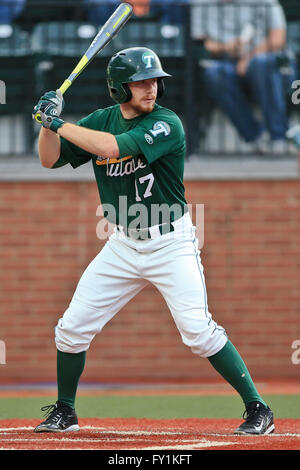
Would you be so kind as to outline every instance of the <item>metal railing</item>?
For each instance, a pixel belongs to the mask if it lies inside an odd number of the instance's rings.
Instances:
[[[67,92],[65,112],[65,117],[73,122],[97,108],[112,105],[106,86],[105,70],[109,59],[115,51],[140,44],[154,49],[160,57],[164,68],[174,77],[166,82],[166,93],[159,103],[174,110],[182,120],[186,131],[188,156],[223,157],[257,155],[285,156],[295,150],[285,141],[275,153],[273,145],[266,142],[247,142],[230,115],[225,112],[220,89],[214,94],[209,93],[204,81],[206,68],[216,60],[237,60],[225,53],[216,58],[207,44],[205,35],[213,23],[212,9],[216,4],[220,9],[224,2],[208,2],[170,1],[160,2],[152,1],[145,15],[135,15],[110,45],[95,59]],[[28,0],[23,4],[20,0],[15,3],[0,1],[0,155],[29,155],[36,151],[36,143],[39,125],[31,120],[32,108],[43,92],[60,86],[84,52],[109,13],[119,2],[109,1],[100,5],[96,3],[72,0]],[[300,56],[300,15],[298,2],[282,2],[287,20],[287,46],[277,54],[276,62],[283,85],[288,82],[293,54],[297,62]],[[290,125],[299,121],[299,103],[292,99],[294,91],[289,83],[282,91],[288,119]],[[243,90],[256,118],[264,121],[261,109],[249,85],[244,84]],[[243,32],[243,41],[249,45],[257,39],[256,26],[247,22]],[[219,9],[215,42],[228,35],[222,11]],[[236,0],[232,17],[238,23],[245,20]],[[251,9],[262,8],[263,1],[256,4],[250,1]],[[219,77],[219,83],[226,83],[225,79]],[[267,20],[265,26],[270,28]],[[274,47],[270,42],[270,50]]]

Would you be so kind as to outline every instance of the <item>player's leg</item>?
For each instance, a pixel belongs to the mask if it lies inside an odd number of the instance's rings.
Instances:
[[[275,428],[274,426],[273,413],[259,394],[255,386],[248,370],[241,356],[229,339],[224,347],[216,354],[208,358],[213,367],[235,388],[242,398],[245,404],[246,412],[246,420],[235,430],[235,434],[268,434],[273,432]]]
[[[70,304],[63,316],[58,322],[55,332],[55,338],[57,349],[57,375],[58,399],[56,405],[50,405],[48,418],[36,428],[35,432],[77,430],[78,424],[74,406],[78,383],[85,364],[86,353],[93,338],[118,311],[148,283],[140,277],[137,267],[136,252],[117,239],[112,237],[102,250],[90,264],[85,271],[80,279]]]
[[[165,298],[184,343],[197,355],[204,358],[208,358],[211,364],[232,387],[239,393],[245,404],[251,422],[246,422],[247,426],[239,432],[253,430],[253,424],[261,421],[261,414],[264,414],[264,428],[267,433],[274,429],[272,415],[256,389],[249,372],[241,356],[228,338],[224,329],[214,321],[208,309],[205,282],[197,241],[192,232],[187,233],[180,242],[174,243],[167,248],[159,250],[159,255],[153,253],[150,267],[147,272],[147,277],[159,290]],[[169,250],[172,245],[174,250]]]

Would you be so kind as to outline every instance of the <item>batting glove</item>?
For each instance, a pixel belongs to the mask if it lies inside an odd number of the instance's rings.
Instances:
[[[57,116],[57,113],[56,106],[50,102],[46,102],[39,104],[34,108],[34,113],[33,117],[34,117],[38,114],[40,116],[43,127],[52,130],[53,132],[57,132],[57,131],[64,123],[64,121]]]
[[[49,102],[55,105],[57,113],[58,118],[59,117],[63,110],[64,106],[64,100],[61,91],[58,89],[59,90],[46,92],[40,99],[38,103],[38,105],[40,104],[49,103]]]
[[[46,92],[40,99],[35,107],[33,111],[32,118],[36,120],[41,123],[44,127],[48,128],[57,133],[57,129],[64,123],[59,117],[64,107],[64,100],[61,91],[59,90]]]

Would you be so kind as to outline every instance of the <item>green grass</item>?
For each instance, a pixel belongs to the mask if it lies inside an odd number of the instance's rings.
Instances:
[[[77,414],[82,418],[96,417],[103,418],[126,418],[130,417],[141,418],[167,419],[180,418],[241,418],[245,407],[238,396],[161,396],[115,396],[103,395],[101,396],[78,396],[76,403]],[[43,414],[40,408],[55,401],[54,397],[41,397],[27,398],[0,398],[0,419],[19,418],[41,418]],[[272,409],[276,418],[300,418],[299,395],[263,395],[264,399]]]

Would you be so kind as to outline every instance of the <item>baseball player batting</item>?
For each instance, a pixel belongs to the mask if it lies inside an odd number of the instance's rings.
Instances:
[[[234,432],[238,434],[268,434],[274,431],[273,413],[258,393],[244,362],[223,328],[214,321],[208,309],[204,275],[193,225],[187,207],[183,180],[185,151],[185,137],[182,123],[175,113],[157,104],[156,100],[163,96],[165,79],[171,76],[163,70],[160,60],[154,51],[142,46],[119,51],[110,59],[107,69],[107,79],[110,96],[116,102],[113,106],[95,111],[75,124],[65,122],[60,116],[63,109],[64,101],[60,92],[51,91],[43,95],[35,107],[33,116],[38,113],[41,118],[41,127],[39,137],[39,155],[42,166],[54,169],[69,164],[74,168],[92,162],[102,204],[113,206],[116,214],[115,229],[100,252],[86,269],[79,281],[71,302],[56,326],[55,339],[57,350],[57,371],[58,395],[56,403],[42,408],[46,413],[45,420],[35,428],[36,432],[78,431],[79,427],[75,406],[77,386],[85,364],[86,353],[94,337],[118,311],[150,282],[159,290],[166,302],[183,341],[199,357],[208,359],[221,376],[240,394],[246,409],[243,422]],[[136,224],[136,204],[143,215]],[[158,214],[156,208],[162,205],[167,209]],[[127,204],[122,203],[125,197]]]

